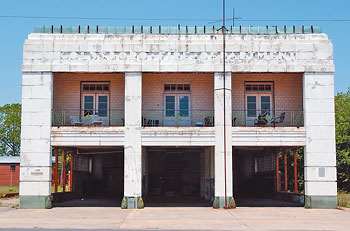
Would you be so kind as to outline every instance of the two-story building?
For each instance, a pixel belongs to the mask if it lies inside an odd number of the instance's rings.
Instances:
[[[199,201],[205,200],[217,207],[229,206],[234,207],[234,198],[243,197],[251,192],[268,195],[278,192],[302,192],[305,196],[305,208],[336,208],[337,201],[334,102],[334,68],[332,43],[319,27],[239,27],[227,28],[225,54],[223,48],[223,35],[213,27],[152,27],[45,26],[36,28],[25,41],[23,54],[20,208],[51,208],[52,195],[59,191],[58,185],[78,198],[93,195],[122,201],[121,208],[141,208],[148,203]],[[296,157],[286,153],[303,152],[304,178],[303,190],[298,186]],[[291,163],[293,171],[287,170],[287,163]],[[56,164],[52,166],[52,156],[56,156]],[[225,78],[223,65],[225,55]]]

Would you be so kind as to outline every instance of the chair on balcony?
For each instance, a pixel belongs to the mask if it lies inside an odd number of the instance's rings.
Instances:
[[[80,117],[78,116],[70,116],[70,121],[71,125],[76,126],[82,126],[83,124],[84,123],[80,121]]]
[[[208,116],[204,118],[204,126],[209,127],[214,126],[214,116]]]
[[[93,126],[102,125],[103,123],[103,122],[99,116],[97,115],[86,115],[83,120],[83,124],[89,126]]]
[[[282,112],[280,116],[273,117],[271,121],[272,124],[276,124],[283,123],[284,121],[286,112]]]
[[[99,116],[97,115],[92,115],[92,119],[91,122],[93,126],[96,126],[104,124],[103,123],[103,122]]]

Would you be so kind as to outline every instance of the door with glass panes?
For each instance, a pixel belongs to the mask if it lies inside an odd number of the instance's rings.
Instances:
[[[83,97],[83,112],[84,121],[88,121],[94,114],[94,117],[98,120],[102,121],[102,125],[108,125],[109,123],[109,110],[108,99],[109,95],[107,94],[84,94]]]
[[[165,94],[164,97],[164,126],[190,126],[191,124],[190,102],[190,94]]]
[[[271,94],[247,94],[246,97],[246,125],[249,126],[254,126],[254,121],[258,120],[259,115],[267,115],[267,118],[268,122],[271,117],[272,103],[272,98]]]

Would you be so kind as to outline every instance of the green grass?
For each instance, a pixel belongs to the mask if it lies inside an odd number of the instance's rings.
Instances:
[[[18,185],[16,186],[0,185],[0,196],[7,193],[18,193],[19,191],[19,187]]]
[[[345,207],[350,208],[350,193],[343,192],[339,192],[338,195],[338,205],[342,207]]]

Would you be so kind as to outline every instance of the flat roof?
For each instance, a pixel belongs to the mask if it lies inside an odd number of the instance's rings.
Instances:
[[[4,164],[8,163],[15,164],[19,164],[20,162],[20,156],[0,156],[0,164]]]
[[[49,26],[36,26],[34,29],[34,33],[59,34],[176,34],[221,34],[221,27],[217,28],[213,26],[179,26],[175,27],[167,26],[101,26],[56,26],[53,25]],[[321,27],[315,26],[254,26],[244,27],[240,26],[236,27],[227,27],[227,34],[263,34],[267,35],[280,34],[317,34],[322,33]]]

